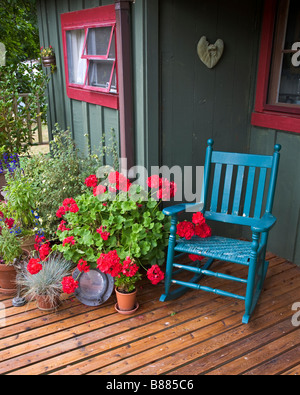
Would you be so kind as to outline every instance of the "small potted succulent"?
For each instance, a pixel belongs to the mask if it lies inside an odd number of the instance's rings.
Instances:
[[[21,248],[20,240],[17,235],[14,231],[13,227],[14,221],[12,218],[7,218],[1,217],[2,212],[0,212],[1,221],[0,222],[0,289],[0,293],[7,295],[11,295],[15,294],[17,289],[16,284],[17,266],[21,263],[22,259],[26,259],[25,252]]]
[[[56,65],[56,59],[54,50],[52,46],[50,44],[49,47],[42,47],[40,48],[41,52],[41,57],[42,63],[44,67],[50,67],[53,69]]]
[[[62,292],[62,280],[69,274],[72,267],[72,263],[63,258],[62,254],[51,254],[43,261],[39,258],[31,258],[28,263],[27,268],[21,274],[17,276],[17,283],[20,288],[23,289],[23,296],[31,300],[36,300],[37,306],[40,310],[47,311],[55,310],[60,305],[60,296]]]

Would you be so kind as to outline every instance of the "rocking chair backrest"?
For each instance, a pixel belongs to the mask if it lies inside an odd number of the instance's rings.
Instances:
[[[239,224],[250,225],[252,220],[260,218],[265,212],[271,213],[273,204],[279,160],[279,155],[280,145],[275,145],[274,150],[274,154],[271,156],[247,154],[213,151],[213,140],[209,139],[207,148],[205,164],[203,193],[204,213],[207,219]],[[209,187],[211,176],[214,176],[210,187]]]

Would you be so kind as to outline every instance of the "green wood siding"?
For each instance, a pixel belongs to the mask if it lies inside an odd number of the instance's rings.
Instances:
[[[204,164],[206,140],[211,137],[215,139],[215,148],[219,150],[271,154],[275,142],[283,145],[273,212],[278,218],[278,222],[269,235],[269,250],[300,265],[300,185],[296,176],[300,171],[300,135],[259,128],[251,127],[250,119],[254,104],[255,89],[263,0],[188,0],[137,0],[132,5],[132,27],[134,118],[136,164],[146,166],[149,170],[151,165],[184,166],[200,166]],[[119,135],[119,115],[118,111],[69,99],[66,95],[60,22],[60,13],[111,4],[114,0],[59,0],[37,0],[41,41],[42,46],[52,45],[56,49],[57,70],[52,76],[49,86],[49,124],[51,130],[57,121],[62,128],[70,127],[78,145],[83,152],[87,152],[87,140],[85,134],[89,136],[92,149],[96,150],[103,138],[113,128]],[[196,52],[197,43],[204,34],[212,44],[219,38],[224,40],[225,47],[223,57],[214,69],[209,70],[201,62]],[[215,232],[244,236],[236,230],[218,228]]]
[[[269,240],[269,250],[299,265],[300,265],[300,185],[299,181],[300,167],[300,135],[268,129],[253,127],[251,131],[251,138],[250,153],[271,154],[273,145],[278,143],[282,145],[281,156],[273,212],[278,221],[275,227],[271,230]]]
[[[57,69],[51,76],[51,80],[48,87],[49,106],[48,117],[48,123],[50,138],[56,122],[63,129],[70,128],[77,145],[84,155],[88,152],[89,142],[93,153],[99,151],[103,140],[107,134],[110,134],[111,128],[115,130],[117,137],[119,134],[119,111],[87,103],[74,100],[67,98],[66,89],[62,43],[60,16],[63,13],[106,5],[113,4],[113,1],[102,0],[74,0],[70,1],[66,0],[55,1],[39,0],[37,5],[39,21],[40,39],[41,46],[46,46],[51,45],[55,48]],[[110,158],[107,158],[108,163],[112,164]],[[46,74],[51,70],[45,69]]]
[[[247,152],[249,147],[251,109],[253,101],[254,83],[257,55],[261,9],[262,1],[212,0],[192,0],[185,2],[178,0],[165,0],[160,2],[159,24],[160,38],[160,109],[161,163],[170,167],[175,165],[196,167],[204,165],[207,138],[213,138],[215,142],[214,149],[219,150],[237,152]],[[203,35],[212,44],[219,38],[224,41],[224,54],[214,69],[208,69],[200,60],[197,53],[197,44]],[[241,229],[214,223],[212,226],[215,233],[231,236],[241,236]],[[194,172],[193,180],[194,190],[197,181]]]

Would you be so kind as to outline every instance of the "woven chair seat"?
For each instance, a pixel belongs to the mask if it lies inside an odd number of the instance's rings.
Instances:
[[[217,236],[211,236],[213,237],[206,238],[194,237],[190,240],[183,239],[179,239],[175,248],[175,250],[179,252],[183,252],[191,254],[200,255],[213,258],[237,263],[247,265],[249,264],[249,260],[251,249],[251,242],[233,239]]]

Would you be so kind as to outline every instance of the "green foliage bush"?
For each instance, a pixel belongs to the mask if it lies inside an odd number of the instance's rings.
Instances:
[[[34,132],[37,116],[39,115],[43,116],[45,120],[47,106],[44,97],[44,93],[48,78],[41,69],[34,69],[29,66],[20,63],[18,66],[6,66],[0,68],[0,146],[4,147],[5,154],[17,154],[26,153],[30,146],[31,136],[30,127]],[[20,96],[21,93],[29,93],[26,99]]]
[[[40,154],[23,160],[21,166],[35,193],[36,200],[35,207],[39,215],[42,227],[45,233],[46,237],[52,239],[56,238],[56,232],[59,221],[56,216],[56,212],[62,201],[70,196],[76,196],[81,194],[86,188],[84,185],[84,180],[91,172],[96,171],[98,167],[102,165],[102,158],[96,155],[90,155],[87,157],[82,157],[78,149],[76,148],[69,129],[64,131],[60,129],[58,124],[53,132],[53,140],[50,144],[51,148],[51,154]]]
[[[161,265],[164,261],[164,251],[168,241],[168,235],[170,224],[169,219],[159,210],[159,202],[150,197],[146,201],[140,186],[137,191],[134,199],[127,196],[127,192],[119,191],[113,199],[108,189],[103,194],[96,196],[89,190],[76,197],[77,212],[67,211],[64,216],[66,224],[62,223],[61,230],[56,231],[62,244],[55,246],[67,259],[76,263],[82,258],[95,268],[100,254],[115,250],[122,262],[128,256],[140,265]],[[109,232],[109,237],[102,237],[101,232]]]

